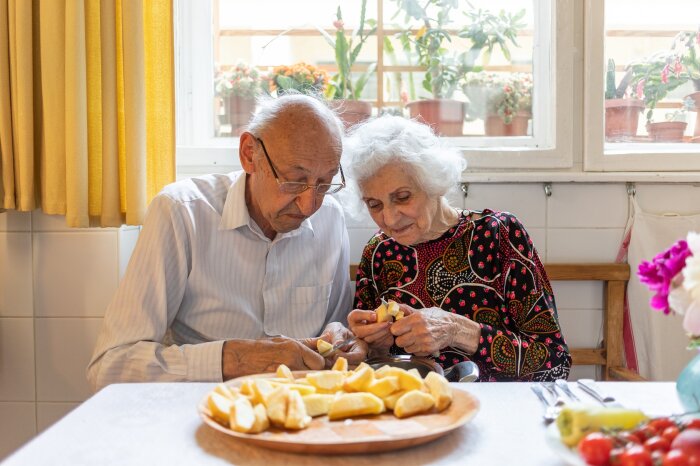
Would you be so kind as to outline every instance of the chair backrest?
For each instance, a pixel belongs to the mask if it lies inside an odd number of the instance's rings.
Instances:
[[[629,264],[599,263],[564,263],[560,264],[545,264],[545,268],[550,281],[604,281],[603,336],[601,347],[595,348],[570,348],[573,364],[580,365],[600,365],[602,369],[602,379],[607,380],[644,380],[639,375],[624,367],[623,348],[623,325],[624,305],[626,286],[630,276]],[[357,264],[351,264],[349,272],[352,281],[356,275]]]

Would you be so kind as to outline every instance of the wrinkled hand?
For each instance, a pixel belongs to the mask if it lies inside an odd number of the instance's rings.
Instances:
[[[356,339],[354,342],[336,351],[326,359],[326,367],[331,367],[338,357],[344,357],[350,365],[356,365],[365,360],[367,355],[368,348],[366,343],[360,339]],[[352,337],[353,333],[339,322],[331,322],[326,327],[320,337],[316,338],[305,339],[304,343],[312,349],[317,350],[316,344],[319,339],[322,339],[333,345],[339,343]]]
[[[395,343],[409,353],[419,356],[428,356],[448,346],[452,346],[455,333],[460,324],[454,320],[453,314],[436,307],[420,309],[413,309],[401,303],[400,307],[404,312],[405,317],[391,325],[390,330],[395,337]]]
[[[370,349],[374,352],[384,355],[388,354],[389,348],[394,344],[394,337],[390,331],[390,324],[387,322],[376,323],[377,315],[374,311],[355,309],[348,316],[348,323],[351,331],[359,338],[368,344]]]
[[[252,340],[233,340],[225,341],[222,350],[222,375],[224,380],[245,375],[270,372],[275,372],[279,364],[285,364],[292,370],[322,370],[325,366],[325,361],[316,350],[308,347],[304,342],[286,337],[275,337],[270,339]]]

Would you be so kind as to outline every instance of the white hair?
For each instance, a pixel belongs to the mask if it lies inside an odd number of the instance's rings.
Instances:
[[[251,119],[247,127],[248,131],[257,137],[261,137],[267,128],[271,126],[278,117],[287,110],[291,108],[297,111],[309,110],[316,114],[320,120],[325,122],[331,130],[336,129],[338,135],[344,135],[344,127],[337,115],[320,96],[304,94],[292,91],[288,91],[287,93],[279,97],[275,98],[265,95],[258,98],[257,103],[258,110]]]
[[[385,115],[368,121],[353,128],[343,144],[343,163],[347,176],[347,189],[340,192],[341,202],[354,217],[361,217],[365,210],[361,200],[362,196],[360,186],[377,173],[386,165],[391,164],[404,166],[420,187],[431,197],[444,197],[452,189],[457,187],[462,172],[467,164],[460,150],[436,135],[429,126],[403,117]]]

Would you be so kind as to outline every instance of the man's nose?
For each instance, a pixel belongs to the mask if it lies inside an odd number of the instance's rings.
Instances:
[[[316,208],[318,201],[318,197],[316,194],[316,188],[310,187],[298,195],[296,199],[297,204],[301,213],[308,217],[312,215],[316,210]]]

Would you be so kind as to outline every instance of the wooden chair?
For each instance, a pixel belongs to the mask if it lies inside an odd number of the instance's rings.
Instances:
[[[599,263],[564,263],[560,264],[545,264],[545,268],[550,281],[604,281],[603,338],[601,347],[595,348],[570,348],[573,365],[601,365],[603,380],[644,380],[641,376],[624,367],[623,348],[623,325],[624,303],[627,282],[630,277],[630,269],[628,264]],[[350,271],[351,281],[356,276],[357,264],[350,264]]]

